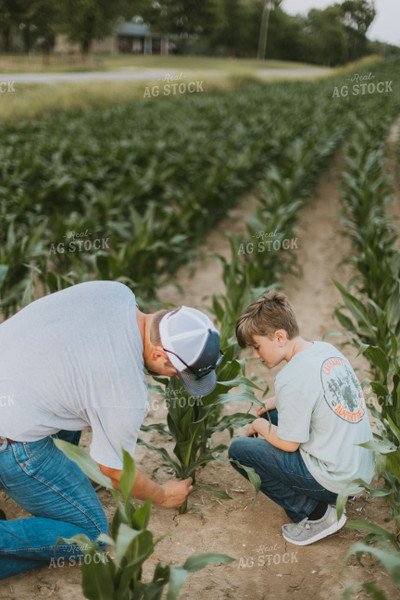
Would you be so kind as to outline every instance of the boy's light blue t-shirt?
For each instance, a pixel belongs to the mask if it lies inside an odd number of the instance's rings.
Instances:
[[[148,391],[144,374],[143,344],[136,318],[136,303],[134,294],[124,284],[108,281],[94,281],[76,285],[37,300],[0,325],[0,395],[2,399],[0,411],[0,436],[19,441],[36,441],[62,430],[75,430],[92,429],[92,441],[89,453],[95,461],[111,468],[122,468],[122,447],[133,455],[139,430],[148,410]]]
[[[325,342],[314,342],[311,347],[296,354],[279,373],[275,379],[276,405],[279,415],[278,424],[278,436],[282,439],[300,443],[300,453],[310,473],[325,488],[335,493],[340,493],[353,479],[360,478],[369,483],[374,475],[374,453],[357,445],[372,440],[372,435],[362,389],[350,364],[343,354],[332,345]]]

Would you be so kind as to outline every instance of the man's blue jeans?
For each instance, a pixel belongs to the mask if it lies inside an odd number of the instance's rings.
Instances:
[[[76,544],[69,545],[63,542],[55,550],[55,545],[59,537],[69,538],[77,534],[85,534],[93,541],[102,532],[108,533],[108,523],[100,502],[89,480],[77,464],[69,459],[55,446],[53,438],[49,436],[39,441],[24,443],[9,443],[5,441],[0,447],[0,487],[19,505],[34,516],[8,521],[0,520],[0,579],[12,576],[22,572],[47,565],[68,564],[76,564],[83,553]],[[55,436],[78,445],[80,436],[80,432],[61,431]]]
[[[229,457],[236,460],[244,466],[253,467],[261,480],[261,491],[272,500],[282,507],[293,522],[298,522],[311,514],[320,501],[331,503],[335,503],[338,495],[322,487],[312,476],[308,470],[302,458],[299,450],[292,452],[287,452],[273,446],[263,438],[256,438],[242,437],[234,440],[229,449]],[[270,410],[269,414],[271,421],[274,425],[278,424],[278,410]],[[232,463],[235,469],[247,478],[246,472]],[[268,412],[262,416],[268,420]]]

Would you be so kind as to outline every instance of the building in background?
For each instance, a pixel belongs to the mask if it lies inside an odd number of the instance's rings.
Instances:
[[[151,32],[149,27],[145,23],[127,22],[122,22],[115,27],[113,34],[102,39],[94,40],[91,50],[95,53],[107,53],[116,54],[121,53],[144,54],[159,54],[166,55],[170,52],[172,45],[168,35],[161,35]],[[61,53],[80,53],[79,44],[69,42],[66,35],[58,34],[55,39],[54,52]]]

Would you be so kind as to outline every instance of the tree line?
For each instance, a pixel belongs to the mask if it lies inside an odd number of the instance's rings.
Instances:
[[[0,42],[2,51],[11,52],[15,50],[15,40],[17,36],[21,40],[24,52],[31,52],[34,48],[48,51],[53,47],[55,36],[59,33],[65,33],[72,42],[79,42],[83,55],[90,52],[93,41],[111,34],[115,25],[125,19],[147,23],[153,32],[170,36],[174,52],[185,54],[292,60],[332,66],[343,64],[384,48],[386,54],[397,53],[400,49],[368,40],[367,32],[376,15],[374,0],[347,0],[333,4],[322,10],[311,9],[306,16],[288,15],[284,9],[284,0],[112,0],[64,0],[60,2],[49,0],[0,0]]]

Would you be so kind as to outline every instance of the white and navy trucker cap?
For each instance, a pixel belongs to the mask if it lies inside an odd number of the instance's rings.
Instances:
[[[193,308],[183,306],[176,311],[168,313],[162,318],[159,327],[161,341],[163,348],[167,353],[170,361],[177,370],[177,374],[187,392],[194,397],[203,397],[209,394],[215,389],[217,381],[215,367],[219,364],[222,357],[220,350],[220,340],[219,333],[209,318],[202,312]]]

